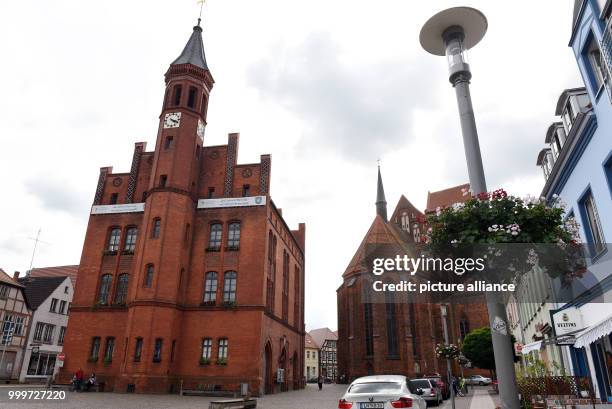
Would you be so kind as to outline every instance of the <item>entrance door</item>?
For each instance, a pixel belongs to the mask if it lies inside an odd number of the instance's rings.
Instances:
[[[265,348],[264,353],[264,366],[263,370],[264,376],[264,393],[269,394],[273,393],[273,385],[271,363],[272,365],[272,352],[270,344],[268,343]]]
[[[610,341],[603,338],[603,340],[598,340],[591,345],[592,356],[594,363],[594,369],[596,373],[597,381],[602,402],[603,401],[607,401],[612,402],[612,392],[610,382],[610,374],[609,370],[612,370],[609,366],[612,366],[612,349],[604,341]]]
[[[16,358],[16,352],[12,351],[4,351],[4,357],[2,363],[0,367],[0,378],[7,379],[11,378]],[[3,354],[0,352],[0,356]]]

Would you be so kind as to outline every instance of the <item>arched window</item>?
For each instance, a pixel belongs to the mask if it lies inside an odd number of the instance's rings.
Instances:
[[[128,289],[129,275],[124,273],[119,275],[115,295],[114,304],[123,304],[126,302],[127,294]]]
[[[227,243],[228,249],[235,250],[239,249],[240,239],[240,222],[231,222],[228,227],[228,241]]]
[[[159,238],[160,234],[161,226],[161,219],[159,218],[154,218],[153,221],[151,233],[151,238]]]
[[[461,321],[460,322],[460,335],[462,340],[465,339],[466,336],[469,332],[469,323],[465,317],[462,317]]]
[[[124,246],[124,250],[127,252],[134,252],[136,243],[138,229],[135,227],[131,227],[127,229],[125,245]]]
[[[181,99],[182,90],[182,86],[181,85],[177,85],[174,87],[173,94],[173,105],[176,106],[180,105]]]
[[[101,278],[100,289],[99,287],[98,303],[103,305],[108,304],[110,292],[112,281],[112,274],[104,274]]]
[[[144,287],[151,287],[152,285],[154,274],[154,265],[149,263],[146,267],[144,283]]]
[[[191,86],[189,89],[188,96],[188,100],[187,104],[189,108],[195,109],[196,105],[197,91],[198,91],[196,87]]]
[[[210,232],[208,250],[211,251],[219,251],[221,246],[222,238],[222,223],[214,223],[210,225]]]
[[[216,300],[217,284],[218,280],[218,276],[216,272],[207,272],[205,276],[204,294],[203,301],[205,303],[209,303],[214,304]]]
[[[108,248],[107,248],[109,252],[116,252],[120,249],[119,248],[121,237],[121,229],[117,227],[113,227],[110,232],[109,237],[108,244]]]
[[[229,271],[225,273],[224,278],[223,303],[231,303],[236,301],[236,289],[237,273],[234,271]]]

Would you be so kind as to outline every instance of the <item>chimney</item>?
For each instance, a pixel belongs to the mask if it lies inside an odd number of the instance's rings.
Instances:
[[[19,271],[15,271],[13,275],[13,280],[17,280],[19,277],[20,273]]]

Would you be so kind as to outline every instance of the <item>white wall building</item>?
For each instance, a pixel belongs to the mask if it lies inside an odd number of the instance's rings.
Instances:
[[[59,369],[61,363],[56,357],[62,351],[64,338],[69,316],[70,303],[73,297],[73,287],[70,277],[28,277],[18,280],[25,288],[25,293],[29,304],[33,311],[30,329],[19,378],[20,382],[46,382],[49,376],[55,376]]]

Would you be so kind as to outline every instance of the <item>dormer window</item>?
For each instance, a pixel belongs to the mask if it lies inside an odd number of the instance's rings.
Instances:
[[[586,60],[588,61],[587,68],[594,94],[596,95],[605,82],[606,77],[601,52],[598,44],[593,35],[592,34],[585,49]]]
[[[537,161],[537,165],[542,167],[545,178],[546,180],[549,177],[553,167],[554,161],[553,155],[551,149],[546,148],[539,152]]]
[[[590,100],[586,92],[585,88],[578,88],[576,89],[570,89],[563,92],[558,102],[557,107],[556,114],[561,116],[566,136],[569,135],[573,125],[579,113],[587,110],[590,105]]]

